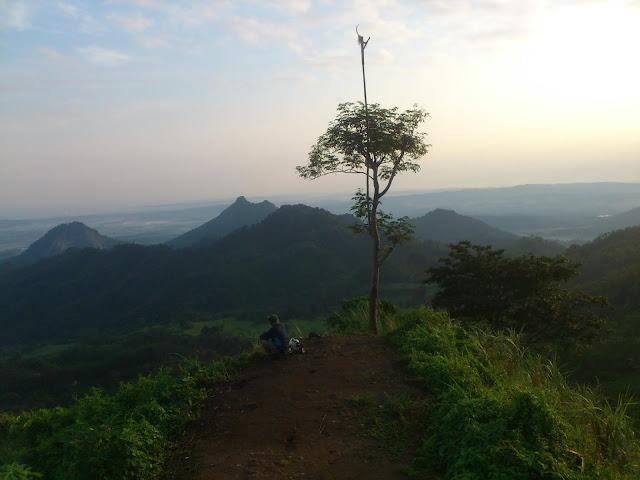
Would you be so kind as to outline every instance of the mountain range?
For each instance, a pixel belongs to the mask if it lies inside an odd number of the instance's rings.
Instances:
[[[40,255],[40,261],[24,266],[15,265],[0,275],[0,310],[3,314],[0,320],[6,342],[19,342],[38,335],[42,338],[67,338],[72,334],[130,329],[174,321],[186,312],[197,315],[252,315],[265,310],[279,311],[288,316],[317,314],[332,308],[343,298],[366,293],[368,288],[370,244],[367,235],[355,235],[347,228],[357,220],[351,214],[336,215],[322,209],[300,205],[284,205],[276,210],[268,201],[254,204],[241,197],[216,218],[177,238],[190,248],[174,248],[167,245],[143,246],[106,239],[82,224],[62,225],[52,229],[24,253]],[[394,253],[384,267],[383,277],[402,284],[421,282],[425,270],[447,253],[443,242],[454,243],[461,240],[501,246],[520,241],[518,237],[501,231],[475,219],[444,210],[437,210],[413,220],[417,227],[417,239]],[[63,247],[88,245],[78,241],[72,244],[68,238],[78,239],[92,237],[96,249],[71,249],[60,255]],[[234,226],[240,227],[219,237]],[[260,215],[267,215],[254,224]]]
[[[422,216],[409,220],[415,227],[416,238],[447,244],[465,240],[480,244],[490,244],[497,247],[505,247],[513,244],[520,238],[516,235],[503,231],[471,217],[460,215],[451,210],[437,209]],[[291,208],[287,206],[278,208],[270,202],[251,203],[242,195],[231,205],[221,212],[218,216],[195,228],[165,243],[172,248],[203,247],[216,241],[241,228],[258,224],[278,210]],[[43,258],[58,255],[71,247],[82,248],[89,247],[99,249],[107,249],[123,242],[100,235],[97,231],[79,222],[58,225],[35,242],[24,252],[15,259],[17,264],[32,263]],[[336,218],[347,219],[353,224],[356,220],[350,215],[336,216]],[[293,227],[299,229],[300,225],[281,225],[281,229],[288,231]]]
[[[483,221],[495,228],[521,236],[537,236],[567,243],[583,243],[611,230],[640,224],[640,183],[599,183],[540,185],[524,185],[500,188],[453,189],[415,193],[391,192],[385,198],[383,210],[394,215],[417,218],[436,209],[447,209]],[[54,218],[0,219],[0,260],[16,256],[56,225],[77,221],[89,225],[108,237],[144,245],[153,245],[168,242],[213,219],[234,201],[218,200],[204,203],[167,205],[143,208],[117,213],[58,217]],[[333,194],[322,197],[288,196],[276,196],[269,199],[277,206],[285,204],[304,204],[325,209],[336,214],[348,213],[352,204],[349,194]]]

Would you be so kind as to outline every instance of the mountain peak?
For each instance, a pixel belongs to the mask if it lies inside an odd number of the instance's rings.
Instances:
[[[201,242],[216,239],[226,235],[239,228],[246,226],[252,225],[261,221],[268,215],[272,213],[277,209],[273,203],[266,201],[259,203],[254,203],[250,202],[243,196],[239,196],[236,201],[224,210],[215,218],[194,229],[187,232],[167,242],[167,245],[177,248],[183,248],[193,246]]]
[[[121,242],[117,240],[101,235],[98,231],[87,226],[81,222],[75,221],[68,223],[64,223],[57,226],[48,231],[45,235],[35,242],[24,252],[20,256],[21,260],[28,263],[36,261],[40,259],[61,254],[69,248],[86,248],[107,249],[112,247]]]

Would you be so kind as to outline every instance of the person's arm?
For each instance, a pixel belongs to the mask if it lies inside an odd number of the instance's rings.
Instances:
[[[266,332],[260,335],[259,338],[262,340],[266,340],[273,339],[274,335],[274,329],[273,327]]]

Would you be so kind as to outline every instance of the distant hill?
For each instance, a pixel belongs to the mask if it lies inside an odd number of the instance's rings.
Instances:
[[[354,222],[352,216],[338,216],[320,209],[298,205],[282,207],[257,224],[237,230],[210,245],[186,249],[173,249],[167,246],[120,245],[110,250],[75,250],[0,275],[0,332],[0,344],[27,343],[38,341],[57,341],[91,335],[101,336],[117,334],[147,326],[169,324],[185,316],[237,315],[240,320],[250,321],[272,312],[278,312],[286,318],[297,316],[316,316],[335,307],[341,299],[366,293],[369,276],[369,243],[364,236],[355,235],[346,227]]]
[[[617,308],[616,315],[626,312],[640,312],[640,226],[634,226],[604,234],[581,246],[574,245],[567,249],[567,256],[582,263],[581,273],[578,277],[572,280],[573,285],[592,294],[607,296]],[[639,334],[640,327],[635,316],[633,320]]]
[[[444,208],[477,218],[481,215],[503,216],[507,215],[530,216],[550,216],[561,215],[565,217],[611,215],[637,207],[640,203],[640,183],[626,183],[602,182],[596,183],[553,184],[533,184],[499,188],[471,188],[467,189],[393,195],[385,198],[384,210],[395,215],[405,215],[412,217],[437,208]]]
[[[428,240],[432,240],[447,244],[467,240],[475,244],[490,245],[497,247],[503,247],[518,240],[518,236],[498,229],[474,218],[457,214],[454,210],[436,209],[420,217],[412,219],[409,222],[416,226],[416,237]]]
[[[636,226],[640,226],[640,207],[637,207],[628,211],[606,217],[605,218],[605,223],[611,230],[615,230],[622,229],[627,227]]]
[[[555,213],[547,215],[477,215],[478,218],[498,228],[522,235],[530,235],[539,236],[549,239],[553,239],[568,243],[583,243],[594,239],[601,234],[633,226],[640,225],[640,206],[620,213],[607,214],[607,212],[588,215],[574,215],[568,214],[560,209]],[[640,203],[640,199],[635,202]]]
[[[20,263],[32,263],[44,258],[60,255],[70,248],[93,248],[102,250],[111,248],[123,242],[102,235],[97,231],[88,227],[80,222],[72,222],[59,225],[48,231],[45,235],[35,242],[26,250],[15,259]]]
[[[183,248],[193,246],[201,242],[206,241],[210,242],[222,237],[241,227],[255,224],[261,221],[267,216],[278,208],[266,200],[260,203],[250,203],[244,196],[240,196],[233,204],[220,213],[220,215],[198,227],[183,234],[165,243],[173,248]]]

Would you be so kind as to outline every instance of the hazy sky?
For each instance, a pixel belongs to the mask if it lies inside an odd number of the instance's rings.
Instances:
[[[268,198],[278,195],[330,191],[353,192],[363,180],[356,176],[332,176],[310,182],[297,177],[294,166],[304,164],[311,146],[335,116],[338,102],[363,100],[360,54],[355,27],[370,41],[366,50],[368,101],[405,109],[417,104],[431,114],[424,128],[432,145],[419,174],[404,174],[395,185],[396,190],[601,181],[640,181],[640,0],[619,1],[539,0],[296,0],[210,1],[118,0],[102,1],[0,0],[0,218],[39,213],[82,213],[135,206],[237,197]]]

